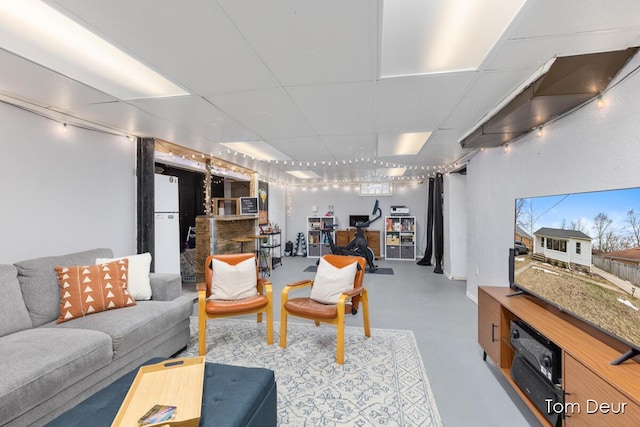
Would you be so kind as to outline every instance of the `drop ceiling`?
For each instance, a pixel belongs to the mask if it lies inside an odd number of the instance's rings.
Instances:
[[[0,41],[0,98],[69,123],[87,124],[123,135],[158,138],[197,152],[212,155],[254,170],[270,181],[291,184],[372,182],[387,179],[398,182],[421,180],[432,173],[458,169],[475,151],[463,148],[459,141],[490,112],[554,57],[619,50],[640,45],[640,3],[636,0],[528,0],[477,69],[393,78],[380,78],[383,2],[374,0],[278,1],[250,0],[132,1],[118,0],[50,0],[46,2],[187,91],[189,95],[168,98],[121,100],[14,54]],[[267,144],[287,157],[277,162],[242,156],[222,144],[239,142]],[[429,138],[416,154],[399,155],[389,151],[395,135],[421,134]],[[390,177],[379,171],[395,168],[405,169],[402,176]],[[321,178],[296,178],[291,171],[313,172]],[[438,22],[438,15],[428,22]]]

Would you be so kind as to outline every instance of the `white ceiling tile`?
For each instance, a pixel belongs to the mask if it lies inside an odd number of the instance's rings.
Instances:
[[[283,90],[276,89],[263,90],[228,94],[206,97],[217,107],[257,134],[263,139],[276,138],[289,138],[293,137],[315,135],[315,131],[311,126],[303,114],[290,99]]]
[[[300,1],[288,0],[273,2],[266,2],[262,0],[239,1],[231,0],[219,0],[221,6],[283,86],[360,81],[374,79],[377,73],[377,2],[369,0],[350,0]]]
[[[424,154],[428,149],[434,145],[442,145],[455,144],[459,145],[457,141],[462,135],[464,131],[456,127],[448,129],[441,129],[435,132],[431,135],[427,144],[423,148],[419,154],[419,156]]]
[[[424,148],[422,153],[418,157],[424,159],[422,163],[426,165],[448,165],[460,159],[464,153],[464,152],[460,145],[456,143],[451,145],[447,144],[435,144],[431,145],[427,144]]]
[[[366,134],[364,135],[323,135],[321,138],[327,150],[335,160],[345,160],[359,158],[373,158],[376,154],[376,147],[377,139],[375,134]]]
[[[118,101],[119,102],[104,103],[87,105],[76,108],[70,108],[69,111],[73,114],[88,120],[102,123],[107,126],[123,131],[129,134],[144,137],[151,137],[160,138],[175,143],[180,144],[184,141],[188,143],[193,143],[201,141],[201,138],[184,130],[180,126],[153,116],[131,105]]]
[[[456,130],[442,130],[433,134],[417,156],[414,164],[422,166],[432,166],[447,165],[460,159],[466,153],[457,141],[460,133]],[[396,160],[401,161],[401,159]]]
[[[376,120],[378,133],[394,133],[432,131],[438,128],[447,117],[451,109],[457,104],[469,85],[476,76],[476,72],[462,72],[451,74],[442,74],[418,77],[386,79],[377,82],[376,95]]]
[[[115,101],[115,98],[33,63],[4,50],[0,49],[0,93],[17,96],[22,99],[32,101],[39,105],[44,106],[62,107],[74,105],[79,105],[91,103]]]
[[[372,119],[373,115],[373,82],[360,82],[335,85],[323,85],[301,86],[286,88],[287,92],[309,120],[317,132],[322,135],[372,133],[374,124]]]
[[[536,71],[535,67],[528,69],[519,69],[503,71],[493,71],[482,73],[464,95],[456,107],[454,107],[451,114],[443,124],[441,128],[459,128],[464,132],[478,122],[486,112],[490,111],[504,99],[508,95],[521,85],[526,79]]]
[[[325,160],[326,154],[326,149],[320,137],[316,136],[302,136],[304,137],[288,138],[272,138],[268,140],[270,144],[277,149],[288,154],[291,159],[295,159],[301,161]]]
[[[96,0],[53,0],[63,11],[133,55],[176,83],[183,85],[193,93],[205,95],[230,91],[274,87],[276,83],[242,36],[229,21],[216,2],[204,0],[191,0],[187,2],[139,0],[115,8],[113,3]]]
[[[625,30],[623,31],[613,31],[601,33],[585,33],[573,35],[565,35],[554,37],[546,37],[542,39],[530,39],[532,38],[510,40],[501,45],[490,57],[484,66],[486,70],[533,68],[538,68],[554,57],[575,55],[625,49],[636,45],[638,30]]]
[[[640,2],[633,0],[565,0],[561,1],[553,0],[527,1],[524,7],[524,12],[510,29],[507,35],[508,39],[535,38],[552,35],[561,36],[584,33],[592,31],[605,32],[612,29],[631,28],[640,29]]]
[[[175,124],[191,133],[199,135],[209,140],[220,142],[245,141],[259,140],[258,136],[241,125],[201,97],[193,96],[166,98],[162,99],[128,102],[132,105],[152,115]]]

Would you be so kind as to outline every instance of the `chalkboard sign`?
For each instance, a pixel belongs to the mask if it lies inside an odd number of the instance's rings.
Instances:
[[[258,197],[240,197],[240,207],[241,215],[258,215]]]

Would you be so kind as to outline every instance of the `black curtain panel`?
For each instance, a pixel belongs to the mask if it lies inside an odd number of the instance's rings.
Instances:
[[[434,228],[433,232],[434,240],[434,246],[435,264],[434,273],[443,274],[442,264],[443,254],[443,245],[444,241],[443,228],[443,174],[437,174],[434,187],[434,197],[433,201],[434,205]]]
[[[434,194],[434,178],[429,178],[428,189],[428,205],[427,218],[426,231],[427,241],[425,250],[423,258],[417,262],[418,265],[427,266],[432,265],[433,239],[433,216]]]

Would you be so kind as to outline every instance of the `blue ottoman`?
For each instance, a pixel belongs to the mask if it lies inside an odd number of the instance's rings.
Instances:
[[[200,426],[232,427],[249,426],[256,427],[277,426],[277,399],[275,378],[273,371],[261,368],[239,367],[206,362]],[[84,427],[88,425],[96,427],[102,426],[110,427],[138,371],[137,369],[130,372],[52,421],[46,426],[57,427]],[[147,361],[144,365],[158,363],[167,359],[158,358]]]

